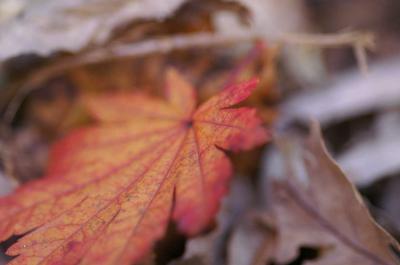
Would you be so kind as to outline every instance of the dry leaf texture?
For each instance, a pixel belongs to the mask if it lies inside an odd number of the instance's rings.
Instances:
[[[276,256],[278,262],[286,262],[295,258],[298,250],[301,246],[315,247],[321,250],[319,258],[306,264],[342,265],[363,264],[378,265],[400,264],[390,246],[398,249],[398,243],[373,220],[364,204],[360,195],[341,170],[326,151],[321,138],[318,126],[314,124],[311,135],[304,144],[297,145],[290,141],[281,141],[280,145],[285,155],[285,165],[289,178],[274,182],[273,200],[272,205],[274,209],[279,237]]]
[[[62,50],[76,52],[90,44],[102,44],[107,41],[115,28],[130,21],[143,19],[150,20],[160,20],[166,18],[185,2],[184,0],[165,0],[161,1],[145,0],[116,0],[112,1],[102,0],[79,0],[59,1],[43,0],[39,1],[19,0],[12,0],[17,9],[14,15],[4,21],[0,19],[0,60],[5,60],[22,54],[35,53],[42,55],[48,55],[55,51]]]
[[[249,96],[258,81],[254,80],[227,88],[197,108],[195,90],[174,71],[167,72],[166,101],[142,95],[111,95],[87,101],[88,107],[99,122],[98,126],[80,129],[59,142],[53,148],[46,177],[23,186],[12,195],[0,200],[0,240],[4,240],[15,234],[22,234],[37,228],[23,237],[7,251],[11,255],[19,255],[9,264],[128,264],[139,261],[151,248],[154,242],[162,236],[170,218],[176,221],[180,230],[188,235],[193,235],[203,230],[217,212],[220,199],[227,191],[227,183],[232,171],[230,162],[222,150],[236,150],[248,149],[265,142],[269,135],[261,126],[254,109],[245,107],[230,108]]]

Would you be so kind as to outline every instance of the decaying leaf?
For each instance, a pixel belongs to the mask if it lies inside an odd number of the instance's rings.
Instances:
[[[351,180],[359,187],[365,187],[392,174],[400,171],[400,157],[396,155],[397,150],[400,150],[400,137],[399,133],[400,127],[400,113],[396,111],[392,111],[380,115],[376,120],[374,127],[374,139],[366,139],[366,137],[360,137],[341,154],[337,158],[338,162],[343,168]]]
[[[188,235],[193,235],[203,230],[217,212],[220,199],[226,193],[227,185],[232,169],[229,161],[221,149],[234,151],[251,148],[265,142],[268,137],[265,129],[261,127],[254,109],[244,107],[231,108],[248,97],[257,84],[255,80],[231,86],[195,109],[196,101],[195,90],[172,69],[167,74],[166,101],[137,94],[110,95],[99,98],[88,98],[87,105],[101,125],[78,130],[56,144],[53,148],[46,177],[21,187],[13,195],[0,200],[0,240],[4,240],[14,234],[19,235],[37,229],[23,237],[7,251],[8,255],[19,255],[10,264],[128,264],[139,261],[151,248],[154,242],[163,235],[170,217],[177,222],[179,230]]]
[[[312,247],[319,250],[319,257],[307,264],[341,265],[354,264],[400,264],[392,248],[398,249],[398,243],[375,222],[370,215],[359,194],[338,166],[328,154],[322,142],[318,126],[314,124],[309,138],[301,144],[295,142],[288,139],[280,139],[279,144],[284,156],[287,173],[287,178],[272,181],[272,206],[274,211],[279,238],[275,258],[279,262],[286,262],[294,259],[300,247]]]
[[[283,104],[281,109],[289,118],[307,121],[311,117],[315,118],[323,125],[348,119],[374,111],[380,111],[389,108],[398,107],[400,100],[400,91],[398,87],[400,68],[400,63],[396,60],[389,60],[382,63],[377,63],[371,66],[367,76],[360,75],[357,70],[337,76],[330,85],[319,90],[307,91],[300,93]]]
[[[18,12],[0,24],[0,60],[4,60],[21,54],[32,53],[37,53],[43,55],[47,55],[58,50],[66,50],[75,52],[91,44],[101,44],[108,40],[109,36],[116,27],[135,19],[152,19],[159,20],[165,18],[177,9],[185,0],[178,0],[159,1],[137,0],[133,1],[125,0],[111,1],[98,0],[84,1],[80,0],[66,1],[19,1],[21,5]]]
[[[184,256],[170,265],[181,264],[193,264],[191,263],[184,263],[197,259],[201,260],[204,264],[211,265],[230,264],[227,260],[227,253],[229,245],[232,239],[232,230],[251,206],[254,201],[254,194],[248,179],[238,177],[233,179],[230,185],[230,190],[229,195],[224,198],[221,208],[216,218],[216,227],[209,233],[189,239],[186,243]]]
[[[235,228],[231,236],[228,247],[228,260],[227,264],[232,265],[265,265],[267,260],[271,257],[271,253],[273,253],[275,245],[275,236],[272,230],[270,231],[264,224],[264,220],[259,221],[260,217],[254,213],[245,215],[240,222]]]

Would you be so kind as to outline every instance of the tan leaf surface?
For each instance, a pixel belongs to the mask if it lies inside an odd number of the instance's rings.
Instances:
[[[318,259],[305,263],[316,265],[330,265],[379,264],[383,265],[394,264],[400,264],[390,246],[398,249],[398,243],[373,220],[360,195],[338,166],[328,154],[322,141],[318,126],[314,123],[310,137],[301,143],[287,139],[278,141],[280,148],[284,155],[284,161],[287,172],[287,178],[273,181],[272,207],[276,216],[276,223],[279,235],[277,250],[275,258],[278,262],[287,262],[294,259],[297,255],[298,249],[303,246],[314,247],[322,250]]]

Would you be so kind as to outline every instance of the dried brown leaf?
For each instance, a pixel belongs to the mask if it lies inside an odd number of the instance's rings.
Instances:
[[[279,238],[275,258],[277,262],[286,262],[294,259],[300,247],[314,247],[320,250],[319,257],[307,264],[341,265],[348,264],[400,264],[392,249],[398,249],[398,243],[373,220],[360,195],[339,167],[327,153],[321,137],[318,125],[313,123],[311,135],[304,141],[300,143],[291,139],[281,139],[277,141],[283,154],[288,178],[272,180],[273,191],[272,196],[272,205],[276,220]]]

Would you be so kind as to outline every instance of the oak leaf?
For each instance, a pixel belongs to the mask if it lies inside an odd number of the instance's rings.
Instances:
[[[305,247],[317,248],[320,252],[317,258],[306,262],[306,264],[320,265],[341,265],[364,264],[387,265],[400,264],[399,260],[394,251],[399,249],[399,245],[387,232],[374,221],[357,190],[327,152],[322,139],[318,125],[314,123],[312,127],[311,135],[303,141],[297,141],[291,138],[284,138],[277,141],[282,153],[287,177],[279,179],[271,180],[271,205],[274,214],[278,238],[274,258],[279,264],[289,262],[295,259],[300,248]]]
[[[110,95],[91,99],[86,102],[90,110],[99,122],[98,126],[76,130],[53,147],[46,176],[19,188],[14,194],[0,200],[0,242],[15,234],[19,235],[30,232],[8,249],[7,255],[19,255],[9,264],[129,264],[137,262],[149,251],[156,240],[162,237],[170,218],[176,222],[180,230],[189,236],[198,233],[211,221],[218,209],[220,199],[226,193],[228,181],[232,172],[231,165],[223,150],[239,150],[248,149],[265,142],[268,137],[267,131],[262,127],[254,109],[245,107],[231,107],[247,98],[256,85],[256,80],[231,86],[196,108],[195,90],[174,71],[167,71],[166,101],[139,94]]]

